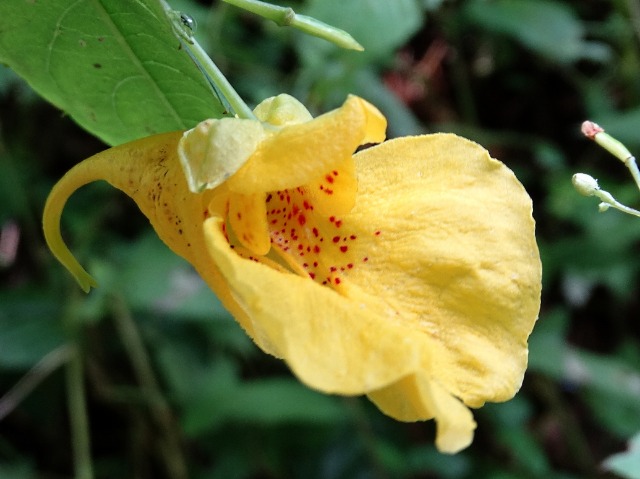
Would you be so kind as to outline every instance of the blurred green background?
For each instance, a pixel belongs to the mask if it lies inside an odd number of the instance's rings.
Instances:
[[[301,386],[282,363],[258,351],[189,267],[162,244],[130,200],[104,184],[94,184],[76,193],[65,211],[65,232],[75,253],[99,281],[100,287],[85,297],[44,246],[39,218],[49,189],[71,166],[106,146],[41,98],[8,68],[0,66],[0,395],[0,479],[73,478],[71,419],[77,414],[71,358],[80,350],[86,386],[92,457],[97,478],[304,479],[427,478],[439,479],[640,477],[640,453],[617,456],[640,428],[640,221],[613,211],[598,213],[596,200],[579,196],[571,187],[571,174],[580,171],[596,176],[603,187],[631,206],[640,205],[640,195],[623,165],[579,135],[583,119],[595,120],[640,155],[640,2],[633,0],[312,0],[278,3],[345,29],[367,48],[365,53],[344,51],[216,1],[174,0],[170,5],[191,15],[198,21],[197,37],[250,105],[280,92],[292,93],[316,114],[339,105],[350,92],[374,102],[388,116],[390,136],[440,131],[454,131],[479,142],[514,170],[532,196],[544,269],[543,308],[530,342],[530,364],[521,392],[509,403],[486,406],[475,412],[479,427],[473,445],[455,457],[435,451],[433,423],[402,424],[385,417],[365,399],[322,396]]]

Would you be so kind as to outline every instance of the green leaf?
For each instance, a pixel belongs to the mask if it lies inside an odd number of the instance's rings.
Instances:
[[[28,82],[35,91],[68,114],[83,127],[110,144],[118,144],[156,133],[189,128],[203,119],[221,117],[223,109],[200,70],[181,47],[159,0],[53,0],[41,1],[3,0],[0,4],[0,61],[8,65]]]
[[[611,471],[624,478],[631,479],[640,479],[640,433],[637,433],[629,442],[629,447],[626,452],[614,455],[605,460],[603,464],[604,468]]]
[[[185,406],[185,414],[183,425],[186,433],[191,436],[196,436],[227,423],[259,424],[269,426],[297,423],[323,425],[339,423],[346,419],[346,411],[335,397],[327,396],[307,388],[295,380],[287,378],[274,378],[234,384],[222,384],[218,381],[210,383],[210,387],[201,389],[191,402]]]
[[[33,466],[27,462],[17,462],[13,463],[5,462],[0,462],[0,479],[32,479],[36,477]]]
[[[364,53],[339,52],[354,61],[370,61],[372,57],[379,58],[389,55],[392,51],[405,43],[411,35],[415,33],[422,23],[422,11],[415,0],[351,0],[347,2],[343,0],[311,0],[305,14],[344,30],[353,36],[365,49]],[[337,51],[334,45],[312,38],[308,37],[299,43],[304,61],[309,60],[307,50],[311,45],[326,53]]]
[[[66,339],[59,319],[60,313],[60,306],[56,301],[30,295],[2,294],[0,298],[0,368],[17,370],[30,368],[48,353],[65,343]]]
[[[507,35],[514,38],[526,47],[543,56],[560,63],[568,63],[584,58],[596,61],[606,61],[611,55],[610,49],[604,44],[584,41],[585,28],[571,8],[558,2],[549,0],[497,0],[489,2],[477,0],[467,4],[464,13],[471,21],[491,31]]]

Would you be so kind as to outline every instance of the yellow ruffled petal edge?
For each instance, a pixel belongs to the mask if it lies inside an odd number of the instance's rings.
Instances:
[[[384,413],[401,421],[414,422],[416,418],[427,419],[434,418],[437,426],[436,447],[442,452],[454,454],[469,446],[473,439],[473,435],[476,425],[471,412],[463,403],[454,397],[435,381],[427,381],[419,375],[414,374],[404,378],[391,385],[368,394],[369,399]]]
[[[321,177],[345,161],[350,160],[351,156],[360,145],[369,142],[379,142],[385,139],[386,121],[380,112],[371,104],[356,96],[349,96],[342,107],[318,117],[308,122],[289,126],[270,136],[262,142],[253,157],[226,183],[230,190],[238,193],[249,194],[282,190],[306,185]]]

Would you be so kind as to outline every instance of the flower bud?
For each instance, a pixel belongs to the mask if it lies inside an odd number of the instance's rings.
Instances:
[[[572,178],[572,182],[576,190],[581,194],[585,196],[594,196],[599,189],[598,183],[596,179],[589,175],[582,173],[575,173]]]

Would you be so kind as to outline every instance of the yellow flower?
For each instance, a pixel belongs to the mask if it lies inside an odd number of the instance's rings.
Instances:
[[[265,101],[255,109],[261,122],[242,120],[208,120],[190,131],[158,135],[107,150],[75,166],[53,189],[44,210],[44,231],[50,248],[86,291],[96,284],[75,260],[60,238],[59,219],[68,195],[86,183],[102,178],[132,197],[167,245],[192,264],[254,341],[265,351],[283,359],[303,382],[320,391],[346,395],[367,395],[383,412],[401,421],[437,420],[436,446],[443,452],[454,453],[471,444],[475,423],[469,408],[511,398],[520,387],[527,361],[527,339],[540,310],[541,268],[535,238],[530,199],[511,171],[475,143],[448,133],[400,138],[352,154],[361,144],[382,142],[387,121],[374,107],[358,97],[350,96],[341,108],[314,119],[298,101],[283,95]]]

